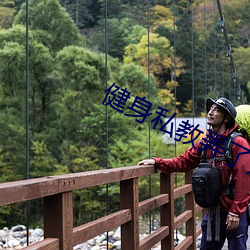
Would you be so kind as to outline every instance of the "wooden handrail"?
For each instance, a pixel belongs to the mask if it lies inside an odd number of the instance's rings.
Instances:
[[[143,201],[139,202],[139,185],[138,178],[142,176],[148,176],[158,173],[153,166],[131,166],[119,168],[100,170],[70,174],[31,179],[5,183],[0,184],[0,206],[22,202],[40,198],[44,198],[44,240],[22,249],[53,250],[72,250],[74,246],[117,227],[121,226],[121,239],[122,249],[139,250],[146,250],[152,247],[157,243],[161,241],[161,250],[172,249],[196,249],[196,238],[201,231],[200,227],[196,227],[196,214],[202,209],[195,204],[192,192],[191,181],[191,173],[186,173],[186,184],[178,188],[174,189],[174,183],[173,174],[167,175],[160,173],[160,194]],[[120,210],[98,219],[73,228],[73,212],[72,191],[111,183],[113,182],[120,182]],[[139,239],[139,216],[160,207],[161,219],[161,225],[157,230],[142,240]],[[185,196],[185,206],[187,210],[174,219],[174,200],[181,196]],[[174,247],[174,230],[186,223],[186,238],[176,247]]]

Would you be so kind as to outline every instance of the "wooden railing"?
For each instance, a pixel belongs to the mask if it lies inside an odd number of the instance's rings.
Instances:
[[[155,174],[157,170],[152,166],[133,166],[104,170],[100,170],[40,178],[19,181],[0,184],[0,206],[22,202],[39,198],[43,198],[44,210],[44,240],[26,247],[22,249],[29,250],[72,250],[75,245],[85,242],[94,237],[120,226],[121,228],[121,250],[147,250],[161,241],[161,250],[178,249],[196,249],[196,238],[201,232],[201,228],[196,226],[196,213],[202,210],[194,202],[190,181],[191,179],[191,173],[186,173],[185,178],[186,184],[178,188],[174,189],[174,185],[173,174],[167,175],[160,173],[160,194],[143,201],[139,203],[139,193],[138,178],[142,176],[147,176]],[[73,212],[72,191],[110,183],[119,181],[120,185],[120,210],[116,212],[77,227],[73,228]],[[160,206],[160,227],[150,235],[140,241],[139,238],[139,216],[156,208]],[[185,212],[174,218],[174,200],[185,194]],[[186,223],[186,238],[174,248],[174,230]]]

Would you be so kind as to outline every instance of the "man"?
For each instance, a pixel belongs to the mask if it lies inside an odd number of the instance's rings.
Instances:
[[[214,212],[211,212],[212,224],[212,241],[207,241],[207,224],[208,214],[207,212],[202,221],[202,231],[201,250],[221,250],[227,237],[228,241],[228,250],[243,250],[247,249],[246,243],[248,236],[248,230],[247,207],[250,200],[250,174],[246,174],[250,169],[250,154],[245,154],[239,156],[234,166],[231,168],[227,166],[225,160],[218,161],[214,161],[214,166],[221,169],[221,184],[224,191],[231,179],[234,187],[233,198],[228,196],[226,192],[221,195],[220,200],[220,237],[219,241],[215,241],[215,229]],[[206,159],[212,159],[224,156],[220,149],[218,152],[218,146],[223,146],[223,143],[213,144],[215,137],[219,135],[227,137],[235,131],[238,131],[238,125],[235,124],[236,110],[233,104],[227,99],[222,97],[216,100],[207,99],[206,103],[207,115],[207,124],[210,125],[210,132],[208,132],[205,139],[204,138],[188,149],[179,157],[168,159],[157,158],[142,160],[137,165],[155,165],[157,169],[166,174],[176,172],[182,172],[189,171],[197,167],[200,162],[202,147],[201,141],[203,144],[210,143],[206,150]],[[241,146],[250,149],[249,143],[242,136],[237,136],[233,141],[239,145],[232,143],[232,152],[233,160],[240,152],[247,152]]]

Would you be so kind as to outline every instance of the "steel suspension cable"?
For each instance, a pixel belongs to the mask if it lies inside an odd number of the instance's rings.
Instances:
[[[148,41],[148,59],[147,57],[148,63],[148,101],[150,102],[151,97],[150,92],[150,82],[151,84],[150,77],[150,12],[151,14],[150,5],[150,0],[147,0],[147,13],[148,11],[147,19],[147,23]],[[151,126],[151,121],[149,117],[148,118],[148,158],[151,158],[151,134],[150,130]],[[151,197],[152,193],[152,184],[151,175],[149,175],[148,178],[148,189],[149,197]],[[149,233],[151,233],[152,229],[152,213],[150,210],[149,215]]]
[[[177,95],[176,76],[176,2],[177,1],[173,0],[173,23],[174,27],[173,38],[173,45],[174,49],[173,60],[173,73],[174,89],[174,94],[175,100],[174,105],[174,109],[175,113],[177,109],[176,103]],[[176,115],[175,117],[175,132],[176,130]],[[176,140],[175,142],[175,157],[176,155]]]
[[[192,43],[192,77],[191,75],[192,83],[192,111],[193,121],[193,125],[196,125],[194,124],[195,108],[195,104],[194,106],[195,100],[194,101],[195,97],[195,93],[194,84],[195,86],[194,77],[194,31],[193,22],[194,18],[193,7],[193,0],[191,0],[191,27],[192,33],[191,31]]]
[[[206,35],[206,0],[204,0],[204,89],[205,99],[207,96],[207,52]]]
[[[176,2],[177,1],[173,0],[173,23],[174,27],[173,38],[173,45],[174,49],[173,60],[174,67],[173,68],[173,72],[174,90],[174,94],[175,100],[174,105],[174,109],[175,113],[177,109],[177,104],[176,106],[177,100],[177,94],[176,77]],[[175,232],[176,234],[176,239],[175,237],[176,245],[178,245],[178,241],[179,243],[177,228]],[[176,158],[177,150],[177,143],[175,139],[175,143],[174,152]],[[178,177],[176,172],[175,175],[175,187],[177,187],[177,183],[178,181],[177,177]],[[175,115],[175,120],[174,124],[175,134],[176,132],[176,126],[177,120]]]
[[[79,29],[79,0],[76,0],[76,25]]]
[[[148,99],[149,103],[151,98],[150,93],[150,0],[147,0],[147,13],[148,11],[147,18],[147,28],[148,38],[147,36],[148,42],[148,59],[147,57],[148,63]],[[151,146],[150,148],[151,142],[150,138],[151,136],[150,130],[151,126],[151,121],[149,117],[148,118],[148,158],[151,158]],[[151,197],[152,192],[151,191],[151,175],[148,176],[149,193],[149,197]],[[150,210],[149,215],[149,233],[151,233],[152,221],[152,217],[151,219],[152,214]]]
[[[225,89],[223,88],[225,88],[224,84],[225,86],[224,72],[225,68],[224,65],[224,61],[222,57],[221,59],[221,54],[224,48],[224,45],[223,40],[222,42],[220,38],[218,41],[219,54],[220,58],[220,63],[221,61],[220,66],[221,79],[222,83],[222,96],[226,95],[225,94]]]
[[[220,0],[216,0],[219,12],[220,18],[220,23],[221,31],[223,32],[227,47],[227,55],[230,61],[230,67],[231,67],[234,84],[234,93],[236,91],[238,102],[240,104],[242,103],[241,90],[240,82],[238,81],[237,80],[237,74],[234,62],[232,53],[231,46],[229,42],[227,32],[225,23],[225,19],[223,15],[221,5]],[[237,90],[235,88],[237,83]]]
[[[26,0],[26,44],[25,48],[26,64],[26,105],[25,103],[26,109],[26,121],[25,119],[26,127],[26,170],[25,179],[29,179],[29,163],[30,165],[29,158],[29,0]],[[30,202],[26,202],[25,210],[26,218],[26,226],[27,234],[26,232],[27,245],[29,245],[29,216],[30,206]]]
[[[174,46],[173,55],[173,73],[171,79],[174,83],[174,99],[175,97],[174,106],[174,112],[176,112],[176,99],[177,95],[176,84],[176,75],[175,77],[176,71],[176,27],[175,29],[176,21],[176,16],[175,18],[176,12],[176,4],[175,0],[173,0],[172,4],[173,8],[173,48]],[[176,139],[175,141],[174,154],[176,157],[176,150],[177,152],[176,145]],[[175,115],[174,129],[176,132],[176,117]],[[175,186],[177,183],[177,176],[175,172]]]
[[[231,77],[232,76],[228,75],[228,79],[229,93],[229,99],[231,99]],[[229,67],[229,73],[231,69],[231,68],[230,64]]]
[[[105,20],[104,24],[105,34],[104,40],[105,52],[105,79],[106,89],[108,89],[108,77],[109,79],[108,70],[108,25],[107,21],[108,17],[108,0],[105,0]],[[108,153],[109,141],[108,142],[109,137],[108,128],[109,128],[108,111],[108,105],[106,105],[105,116],[106,134],[106,168],[107,170],[109,166],[108,155],[109,157]],[[109,187],[107,183],[106,185],[106,215],[108,215],[109,209]],[[107,233],[107,244],[106,246],[108,250],[108,231]]]
[[[217,97],[217,70],[217,60],[216,62],[217,58],[217,38],[216,25],[214,24],[214,88],[216,96]],[[215,0],[213,1],[214,9],[214,23],[216,23],[215,21],[216,19],[215,8],[215,4],[216,6]]]

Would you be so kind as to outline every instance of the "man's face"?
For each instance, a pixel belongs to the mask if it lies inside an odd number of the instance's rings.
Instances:
[[[213,104],[210,109],[207,115],[207,124],[213,127],[214,128],[219,128],[222,124],[224,121],[225,115],[222,108],[215,104]]]

